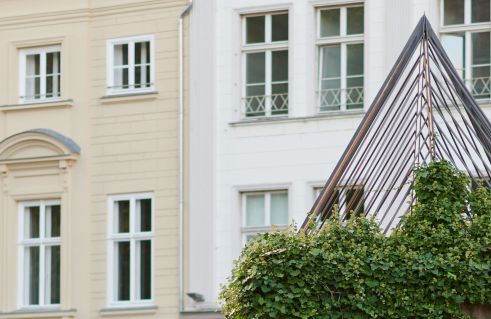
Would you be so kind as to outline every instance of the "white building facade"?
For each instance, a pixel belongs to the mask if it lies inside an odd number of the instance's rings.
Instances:
[[[448,54],[483,108],[490,107],[490,0],[369,0],[363,1],[341,0],[197,0],[191,13],[190,86],[190,140],[189,219],[187,292],[202,294],[204,301],[189,300],[183,315],[190,318],[220,318],[221,314],[213,313],[218,307],[215,301],[220,289],[230,275],[233,261],[251,236],[270,229],[271,223],[283,227],[292,222],[302,223],[315,200],[318,190],[323,187],[420,18],[425,14],[440,37]]]

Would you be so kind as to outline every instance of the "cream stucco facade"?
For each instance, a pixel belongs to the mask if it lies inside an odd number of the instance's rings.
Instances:
[[[179,91],[178,26],[179,16],[188,5],[188,1],[108,0],[91,1],[73,0],[14,0],[0,2],[0,222],[0,318],[92,318],[141,317],[178,318],[179,314],[179,113]],[[131,302],[115,296],[117,287],[109,284],[118,257],[109,253],[111,242],[108,237],[113,225],[109,225],[110,198],[134,198],[135,193],[151,200],[152,230],[144,234],[151,240],[151,274],[149,294],[146,298],[136,296],[141,292],[131,292]],[[61,204],[59,294],[59,302],[53,302],[53,284],[42,283],[46,264],[39,265],[41,272],[37,281],[28,276],[33,272],[32,264],[23,265],[20,256],[32,245],[20,235],[26,225],[19,225],[23,213],[19,205],[27,201],[43,202],[56,199]],[[108,69],[108,49],[112,44],[107,40],[141,36],[148,36],[149,45],[139,58],[147,54],[148,73],[141,73],[140,83],[148,83],[144,89],[135,85],[127,90],[133,94],[125,94],[124,89],[116,92],[108,88],[108,76],[114,69]],[[53,46],[60,47],[61,67],[60,97],[45,93],[55,85],[48,69],[54,67],[40,57],[40,90],[33,90],[42,97],[25,102],[30,80],[20,53]],[[123,75],[123,81],[138,81],[135,72],[141,72],[145,65],[131,67],[136,50],[132,52],[133,45],[140,47],[137,37],[129,46],[129,75]],[[184,58],[185,110],[187,106],[188,17],[184,18]],[[52,295],[46,302],[25,301],[26,290],[34,289],[36,283],[46,289],[39,292],[40,296]],[[143,269],[143,257],[131,257],[131,269],[136,265]],[[131,274],[131,288],[143,276]]]

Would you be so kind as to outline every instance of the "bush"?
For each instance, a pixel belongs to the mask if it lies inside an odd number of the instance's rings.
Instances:
[[[415,168],[414,189],[417,195],[417,203],[413,206],[411,214],[402,216],[402,226],[387,237],[381,233],[374,219],[357,217],[343,223],[337,218],[329,219],[321,230],[313,230],[307,234],[298,233],[292,225],[285,231],[274,230],[250,241],[234,264],[231,277],[226,285],[221,287],[219,298],[226,318],[420,318],[460,318],[465,316],[460,307],[460,303],[482,304],[491,303],[490,275],[491,223],[491,196],[488,189],[481,187],[470,193],[467,187],[469,180],[465,174],[454,169],[450,163],[444,160]]]

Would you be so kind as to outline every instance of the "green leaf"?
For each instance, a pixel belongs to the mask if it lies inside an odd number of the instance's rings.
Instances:
[[[271,289],[267,286],[262,286],[261,289],[264,293],[271,291]]]
[[[297,276],[301,273],[300,270],[293,270],[295,271],[290,271],[290,274],[293,276]]]

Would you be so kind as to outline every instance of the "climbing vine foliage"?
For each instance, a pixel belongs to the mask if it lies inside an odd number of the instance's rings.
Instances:
[[[222,286],[219,298],[223,312],[227,318],[241,319],[264,318],[465,318],[459,304],[491,304],[490,252],[491,246],[491,196],[488,189],[479,186],[475,191],[469,192],[469,178],[463,173],[458,171],[444,160],[415,168],[414,189],[417,195],[417,202],[412,208],[412,213],[402,216],[402,225],[389,236],[383,235],[377,225],[376,220],[357,217],[344,222],[336,218],[327,221],[321,230],[312,229],[308,234],[298,233],[292,225],[286,231],[274,230],[250,241],[234,264],[231,277],[226,285]]]

